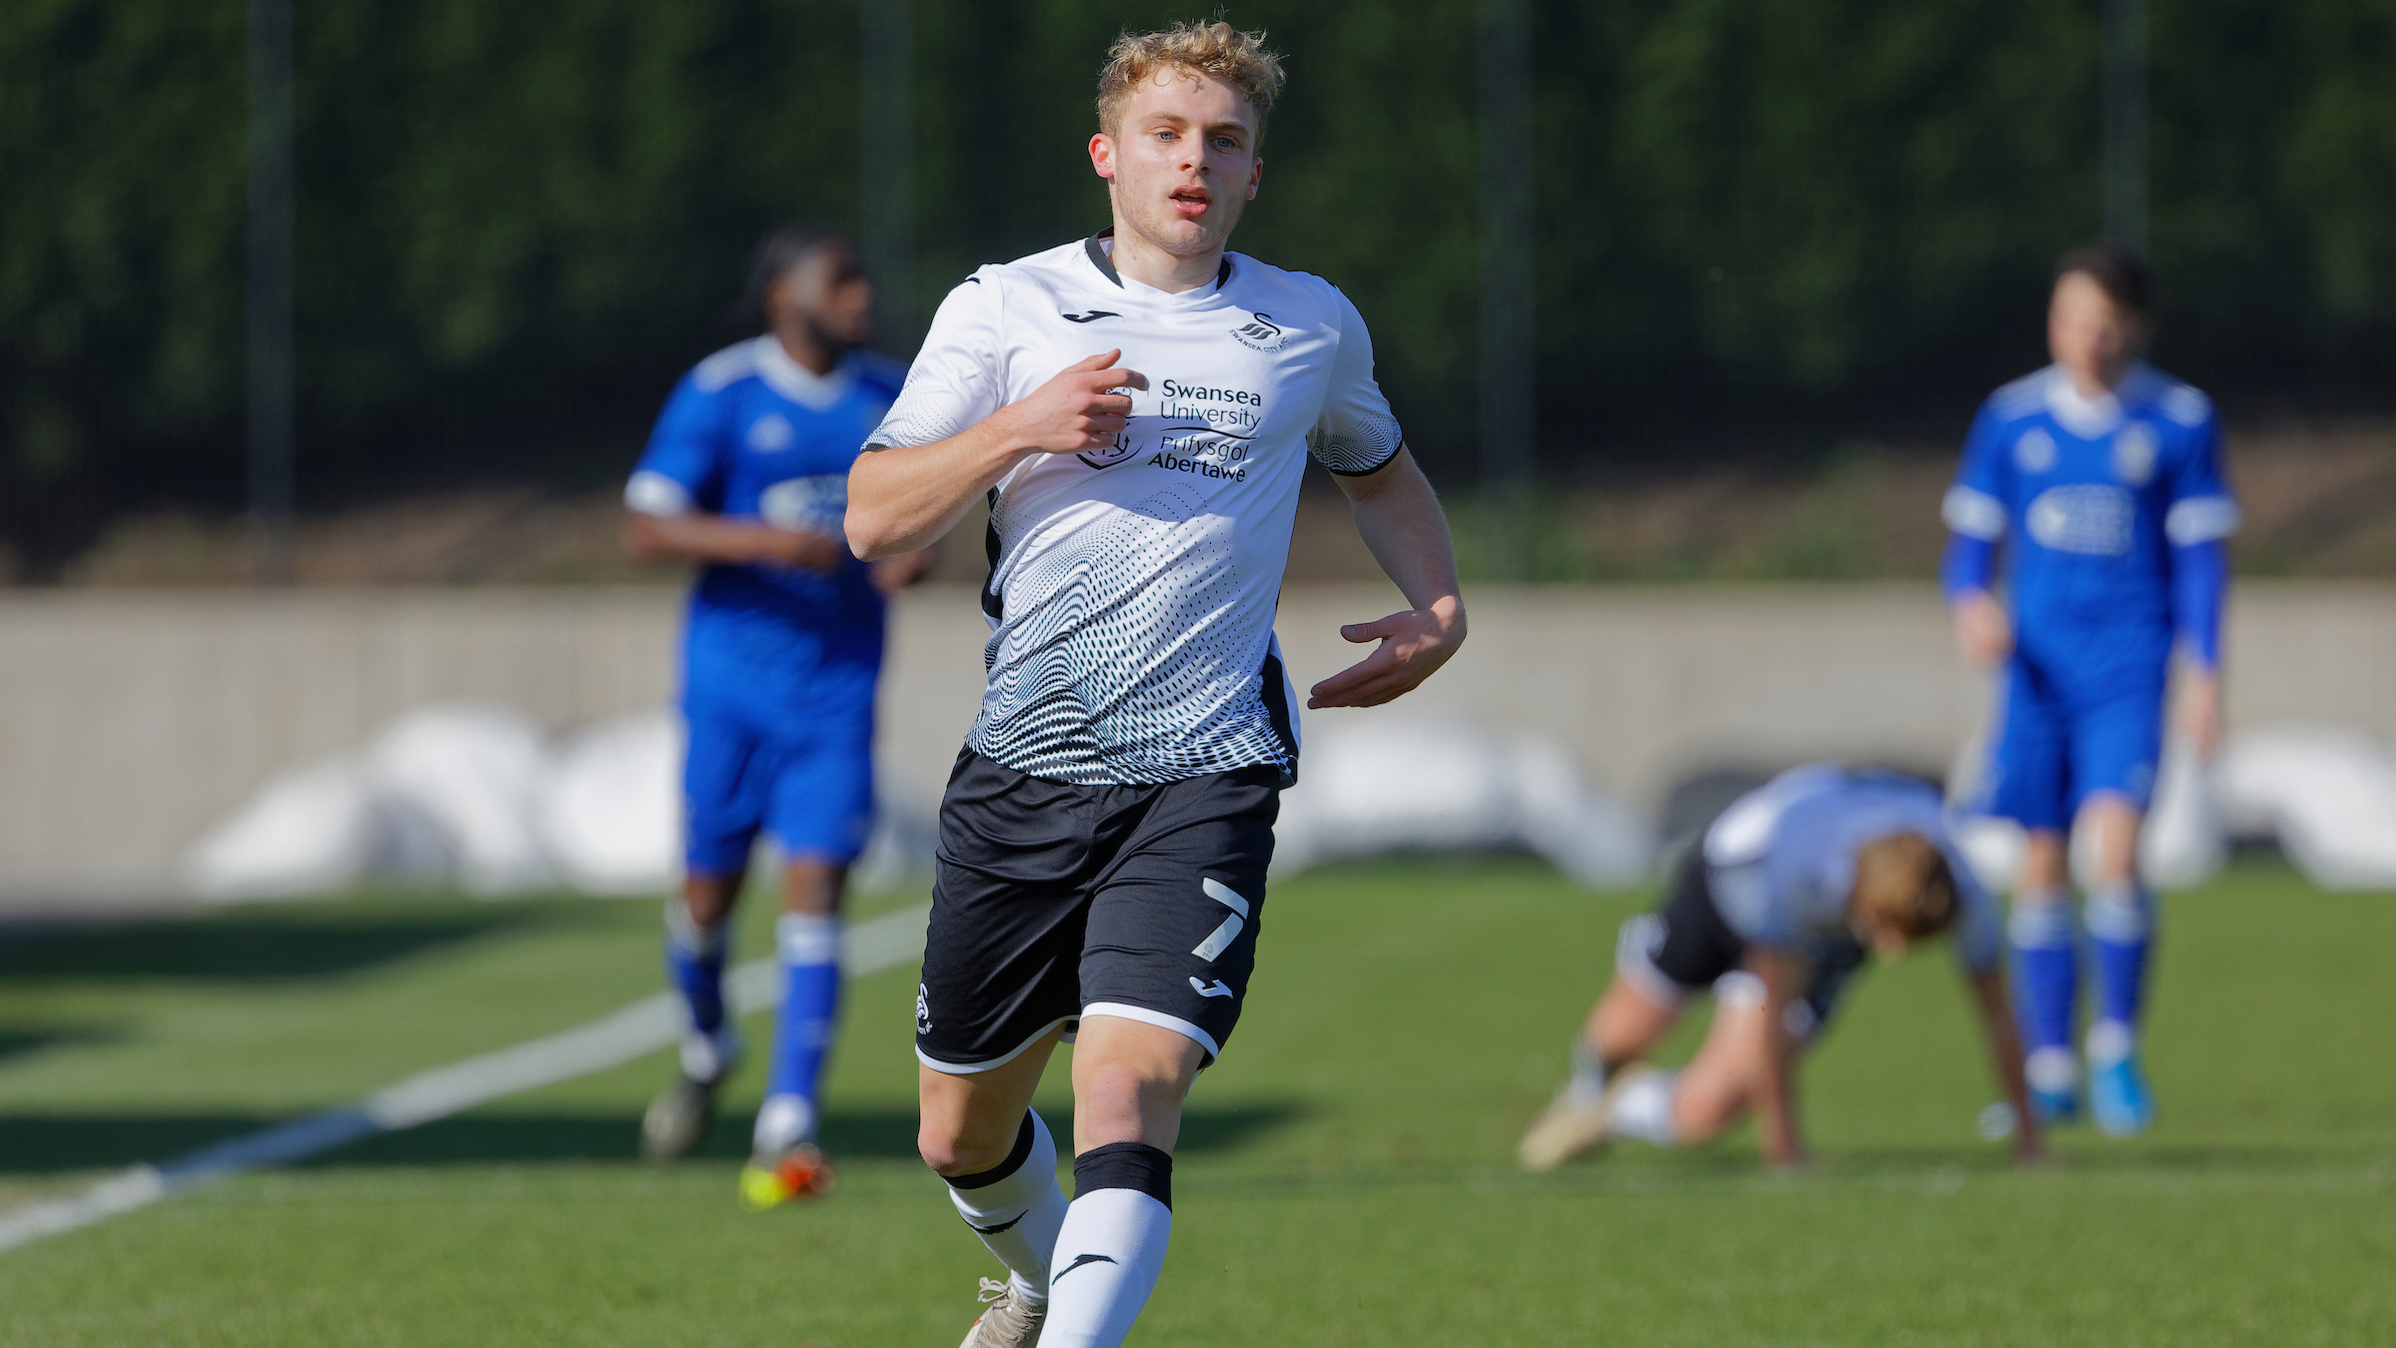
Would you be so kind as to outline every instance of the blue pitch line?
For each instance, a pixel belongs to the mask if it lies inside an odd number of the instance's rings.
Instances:
[[[412,1128],[503,1097],[621,1065],[676,1042],[682,1029],[679,1003],[672,994],[656,994],[573,1029],[414,1075],[358,1102],[306,1116],[205,1147],[165,1163],[133,1166],[70,1197],[30,1204],[0,1214],[0,1252],[113,1218],[241,1172],[304,1160],[376,1135]],[[843,974],[859,978],[920,958],[929,907],[921,905],[858,923],[846,933]],[[738,1016],[772,1008],[782,993],[777,962],[769,957],[742,965],[727,978],[727,999]]]

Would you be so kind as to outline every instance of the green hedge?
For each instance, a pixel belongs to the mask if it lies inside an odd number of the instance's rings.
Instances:
[[[475,478],[595,483],[619,472],[668,382],[717,341],[748,242],[771,219],[801,212],[853,226],[858,196],[857,7],[831,0],[299,0],[301,499],[315,503]],[[1892,407],[1965,415],[1976,392],[2038,360],[2038,303],[2048,260],[2098,225],[2096,0],[1590,0],[1537,4],[1541,435],[1546,463],[1729,435],[1742,424],[1848,424]],[[66,553],[112,512],[147,502],[239,503],[245,10],[239,0],[12,0],[0,20],[0,532],[35,565]],[[2154,0],[2154,230],[2169,364],[2255,396],[2386,401],[2396,330],[2396,0]],[[1473,0],[1284,0],[1234,5],[1234,21],[1267,27],[1291,58],[1292,88],[1268,138],[1266,187],[1239,239],[1246,250],[1338,280],[1375,324],[1385,381],[1434,466],[1458,475],[1468,466],[1476,332]],[[918,298],[926,307],[969,268],[1094,229],[1105,207],[1082,159],[1092,70],[1114,31],[1190,7],[1080,0],[918,0]]]

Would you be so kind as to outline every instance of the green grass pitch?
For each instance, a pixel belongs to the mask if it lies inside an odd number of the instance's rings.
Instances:
[[[1548,1177],[1512,1169],[1515,1136],[1563,1074],[1566,1039],[1607,972],[1616,922],[1644,897],[1582,895],[1527,862],[1346,867],[1276,888],[1250,1009],[1222,1065],[1200,1080],[1183,1143],[1171,1263],[1133,1342],[1143,1345],[2387,1344],[2396,1341],[2395,899],[2317,893],[2283,869],[2255,865],[2169,902],[2150,1041],[2161,1122],[2131,1143],[2066,1132],[2052,1166],[2017,1172],[1972,1126],[1992,1091],[1951,959],[1933,951],[1865,976],[1803,1082],[1817,1167],[1796,1177],[1763,1173],[1745,1136],[1677,1153],[1628,1148]],[[975,1277],[996,1271],[912,1155],[911,971],[856,983],[825,1125],[846,1184],[829,1202],[757,1216],[737,1209],[732,1186],[761,1072],[753,1061],[701,1160],[655,1169],[630,1160],[639,1107],[670,1071],[666,1055],[277,1172],[250,1175],[0,1257],[0,1345],[951,1345],[972,1317]],[[411,1072],[572,1025],[658,987],[653,905],[397,897],[245,909],[191,921],[0,936],[0,1207],[348,1098]],[[1042,1106],[1062,1133],[1069,1110],[1061,1056]],[[766,906],[751,904],[745,949],[765,950]]]

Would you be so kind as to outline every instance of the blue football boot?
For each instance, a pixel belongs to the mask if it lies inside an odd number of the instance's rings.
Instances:
[[[2145,1131],[2153,1122],[2153,1104],[2146,1081],[2135,1054],[2127,1054],[2101,1066],[2093,1066],[2090,1077],[2091,1111],[2097,1127],[2108,1136],[2128,1137]]]
[[[2033,1111],[2041,1123],[2049,1125],[2076,1121],[2079,1111],[2078,1098],[2073,1091],[2050,1092],[2033,1089],[2031,1093],[2031,1103]]]

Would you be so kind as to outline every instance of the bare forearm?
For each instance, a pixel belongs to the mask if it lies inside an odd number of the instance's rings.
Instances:
[[[1786,1027],[1786,1012],[1808,968],[1800,961],[1779,955],[1763,955],[1750,958],[1748,968],[1762,979],[1766,991],[1762,1029],[1764,1042],[1756,1105],[1760,1145],[1766,1159],[1776,1165],[1795,1165],[1805,1158],[1797,1116],[1795,1067],[1798,1045]]]
[[[1062,371],[1025,398],[1006,405],[965,432],[927,445],[879,448],[859,456],[850,473],[846,527],[850,549],[861,558],[873,560],[925,547],[944,536],[976,499],[991,489],[1021,460],[1032,453],[1079,453],[1113,444],[1127,424],[1131,402],[1124,390],[1147,388],[1145,375],[1116,365],[1119,349],[1091,356]]]
[[[1790,1164],[1802,1159],[1802,1143],[1796,1117],[1793,1052],[1785,1030],[1768,1025],[1763,1079],[1759,1085],[1757,1108],[1760,1143],[1767,1160],[1777,1164]]]
[[[1401,448],[1398,459],[1381,473],[1350,489],[1352,511],[1359,534],[1381,567],[1416,609],[1432,609],[1445,599],[1460,607],[1460,588],[1448,525],[1435,492],[1408,450]]]
[[[736,565],[767,563],[828,569],[841,564],[846,551],[837,540],[784,529],[758,521],[734,519],[703,512],[667,516],[627,510],[621,525],[620,538],[624,553],[639,561],[677,560]]]
[[[1451,545],[1436,495],[1403,445],[1394,458],[1374,474],[1337,479],[1350,502],[1359,533],[1384,570],[1406,596],[1410,609],[1373,622],[1343,626],[1342,638],[1355,643],[1379,641],[1377,649],[1360,662],[1316,684],[1310,691],[1309,708],[1379,706],[1416,688],[1458,651],[1467,631]]]
[[[2043,1151],[2038,1121],[2031,1106],[2021,1041],[2001,974],[1992,973],[1973,976],[1973,987],[1984,1023],[1993,1066],[2016,1122],[2015,1149],[2023,1157],[2035,1157]]]
[[[1014,442],[994,418],[948,439],[918,446],[880,448],[858,456],[850,473],[846,526],[849,548],[862,559],[873,560],[930,546],[946,532],[1032,449]]]

